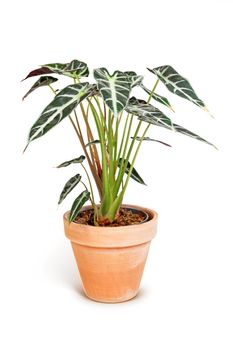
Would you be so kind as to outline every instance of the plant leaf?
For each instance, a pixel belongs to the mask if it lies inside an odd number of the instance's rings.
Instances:
[[[153,139],[149,137],[145,137],[144,136],[143,141],[152,141],[157,142],[169,147],[173,147],[171,145],[159,140]],[[137,141],[141,141],[141,137],[139,136],[135,138]],[[133,137],[130,138],[133,139]]]
[[[89,75],[89,71],[86,63],[80,61],[75,59],[76,60],[73,60],[69,63],[62,64],[60,63],[56,63],[46,64],[41,67],[45,67],[49,69],[55,73],[64,75],[68,76],[72,78],[77,78],[86,77]]]
[[[159,126],[172,128],[172,121],[166,116],[158,109],[152,105],[147,103],[143,100],[139,100],[134,97],[130,98],[129,102],[125,109],[127,112],[135,115],[138,116],[138,119],[146,122],[152,124]]]
[[[47,86],[57,81],[58,79],[51,76],[43,76],[41,77],[40,77],[27,93],[25,95],[23,98],[23,100],[31,93],[38,88],[43,86]]]
[[[154,93],[151,95],[152,91],[147,88],[142,84],[140,84],[141,88],[150,95],[152,96],[153,99],[169,108],[174,112],[174,110],[171,105],[167,98],[160,95],[156,93]]]
[[[89,71],[86,63],[73,59],[65,68],[63,74],[69,76],[73,78],[77,78],[86,77],[89,75]]]
[[[134,167],[131,173],[130,177],[136,181],[141,184],[146,185],[146,184],[139,174],[138,173]],[[125,172],[127,174],[128,174],[131,166],[130,162],[128,160],[127,166]],[[126,160],[124,160],[124,162],[122,158],[120,158],[118,163],[118,167],[120,167],[122,163],[122,160],[125,164]]]
[[[36,69],[30,72],[22,81],[23,81],[31,77],[38,76],[38,75],[42,75],[46,74],[53,73],[49,68],[43,67],[42,68]]]
[[[69,217],[69,223],[71,223],[77,216],[80,211],[80,210],[86,202],[87,201],[90,199],[90,192],[86,190],[84,190],[75,200],[72,205]]]
[[[129,95],[130,95],[131,85],[127,75],[119,71],[115,71],[111,76],[106,68],[100,68],[94,70],[94,78],[96,79],[98,88],[105,102],[110,109],[113,113],[115,117],[124,109],[128,101]]]
[[[35,139],[40,137],[47,133],[49,130],[58,124],[73,111],[74,108],[84,99],[92,93],[92,90],[97,87],[94,85],[89,85],[89,83],[80,83],[67,86],[57,94],[52,102],[44,109],[42,113],[38,119],[33,125],[30,131],[28,140],[28,144]]]
[[[27,79],[27,78],[45,74],[52,74],[52,73],[56,74],[60,74],[68,76],[72,78],[77,78],[86,77],[89,75],[89,71],[86,63],[77,60],[73,60],[69,63],[55,63],[45,64],[41,66],[41,68],[31,71],[23,80]]]
[[[166,66],[161,66],[156,68],[150,69],[148,68],[149,71],[157,75],[159,79],[163,82],[168,89],[170,91],[175,94],[192,102],[203,109],[207,111],[208,111],[204,103],[201,99],[199,99],[191,85],[188,81],[188,80],[183,77],[172,67],[168,65],[164,65]]]
[[[100,141],[98,140],[94,140],[89,142],[84,146],[87,147],[88,147],[94,144],[100,144]]]
[[[131,85],[131,88],[136,87],[134,86],[140,85],[143,79],[143,76],[139,75],[141,76],[137,75],[134,71],[127,71],[123,73],[126,75],[127,75]]]
[[[129,102],[126,109],[127,112],[134,114],[138,116],[138,119],[149,123],[155,125],[164,127],[170,130],[172,130],[183,134],[191,137],[208,144],[216,148],[213,144],[204,139],[196,134],[188,130],[177,124],[175,124],[159,110],[158,109],[142,100],[138,100],[134,97],[132,97]]]
[[[71,164],[77,163],[81,163],[85,160],[85,156],[83,155],[80,156],[80,157],[64,162],[57,166],[57,168],[60,168],[69,166]]]
[[[213,146],[216,150],[217,148],[217,147],[208,141],[196,134],[181,126],[177,124],[173,124],[173,130],[177,132],[193,138],[200,141],[210,145],[211,146]]]
[[[81,180],[81,176],[82,175],[78,174],[69,179],[69,181],[67,181],[60,195],[59,199],[58,204],[61,204],[62,202],[66,197],[75,187],[80,181]]]

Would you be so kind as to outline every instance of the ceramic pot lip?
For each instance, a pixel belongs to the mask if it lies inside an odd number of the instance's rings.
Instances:
[[[101,226],[101,227],[89,225],[81,224],[76,222],[72,222],[68,225],[72,225],[83,227],[88,227],[94,229],[96,228],[101,229],[112,230],[123,227],[125,228],[129,228],[129,229],[136,226],[144,224],[151,221],[152,220],[156,220],[158,216],[157,212],[151,209],[135,205],[129,204],[122,204],[121,207],[123,208],[136,210],[145,214],[145,219],[141,222],[133,225],[119,226]],[[83,211],[88,210],[93,208],[92,205],[88,205],[83,207],[81,211]],[[65,221],[68,221],[68,216],[70,212],[70,210],[64,213],[63,217]]]
[[[69,210],[65,213],[63,218],[64,222],[65,234],[68,239],[73,243],[87,246],[92,247],[112,248],[127,247],[145,243],[151,241],[154,237],[156,233],[158,214],[154,210],[134,205],[122,205],[122,207],[128,207],[139,210],[144,211],[149,215],[149,220],[143,223],[125,226],[109,227],[103,227],[87,225],[71,222],[69,225],[68,218]],[[92,206],[85,206],[83,210],[87,209],[92,208]]]

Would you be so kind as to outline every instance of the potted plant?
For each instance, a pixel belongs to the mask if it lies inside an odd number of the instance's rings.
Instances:
[[[46,64],[30,72],[26,78],[40,76],[23,99],[36,89],[43,86],[48,86],[55,96],[33,125],[29,133],[26,149],[31,142],[44,135],[67,117],[79,140],[83,154],[74,155],[72,159],[61,163],[57,168],[63,168],[72,164],[77,167],[76,174],[67,181],[59,197],[59,205],[74,188],[83,186],[83,190],[74,201],[70,210],[64,214],[65,235],[70,239],[81,277],[86,295],[91,299],[103,302],[119,302],[131,299],[137,294],[151,240],[155,236],[158,214],[153,210],[133,205],[123,205],[124,197],[130,178],[143,185],[144,181],[135,168],[135,162],[142,143],[146,141],[156,141],[167,147],[171,146],[162,141],[148,137],[147,133],[151,125],[165,128],[186,135],[213,146],[213,145],[201,137],[175,123],[158,108],[159,104],[171,111],[174,111],[167,98],[154,91],[160,81],[173,93],[193,103],[207,112],[204,102],[197,96],[189,82],[168,65],[148,70],[157,77],[152,90],[143,85],[143,77],[132,71],[116,71],[111,75],[106,68],[94,69],[94,83],[87,82],[89,71],[86,63],[76,60],[66,64]],[[69,85],[59,90],[53,87],[57,80],[53,75],[64,75],[73,79]],[[140,88],[148,95],[147,101],[131,95],[135,87]],[[99,202],[93,187],[93,179],[98,192]],[[83,206],[90,199],[91,206]],[[87,181],[82,180],[84,175]],[[88,171],[86,165],[90,166]]]

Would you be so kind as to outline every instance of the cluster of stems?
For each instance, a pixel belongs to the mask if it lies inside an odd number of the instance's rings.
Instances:
[[[100,200],[100,205],[97,205],[90,177],[84,165],[82,164],[88,180],[90,188],[91,200],[95,215],[94,221],[98,224],[98,220],[112,222],[116,217],[123,200],[128,184],[140,147],[150,125],[148,123],[142,134],[140,140],[135,148],[135,142],[138,136],[142,126],[142,121],[139,121],[131,138],[134,116],[131,114],[123,115],[124,111],[117,116],[114,116],[110,109],[108,109],[104,101],[97,96],[87,97],[87,106],[85,107],[83,103],[79,103],[80,111],[74,110],[74,115],[69,116],[70,121],[76,133],[85,155],[99,194]],[[98,146],[94,136],[90,122],[89,122],[91,112],[98,136]],[[82,116],[85,127],[85,137],[81,128],[80,115]],[[158,83],[157,79],[147,102],[149,102],[153,94]],[[126,166],[130,163],[130,167]],[[49,86],[54,92],[53,88]]]

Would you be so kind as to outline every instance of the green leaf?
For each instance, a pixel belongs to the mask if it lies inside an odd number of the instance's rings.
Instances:
[[[123,73],[127,76],[130,82],[131,86],[131,88],[136,87],[134,86],[140,85],[143,79],[143,76],[140,75],[140,76],[135,73],[136,72],[131,71],[127,71]]]
[[[151,137],[145,137],[144,136],[143,141],[152,141],[157,142],[169,147],[173,147],[172,146],[162,141],[150,138]],[[142,138],[139,136],[135,138],[137,141],[141,141]],[[133,137],[130,138],[133,139]]]
[[[40,137],[47,133],[49,130],[58,124],[73,111],[76,106],[84,99],[91,94],[96,87],[95,85],[89,85],[89,83],[82,83],[70,85],[65,88],[58,93],[55,97],[53,101],[44,109],[42,113],[38,119],[33,125],[30,131],[28,140],[28,144],[35,139]]]
[[[142,100],[138,100],[134,97],[132,97],[129,102],[127,106],[126,111],[133,114],[138,116],[138,119],[157,126],[161,126],[166,128],[183,134],[191,137],[208,144],[216,148],[213,144],[204,139],[196,134],[188,130],[177,124],[175,124],[159,110],[158,109]]]
[[[88,147],[94,144],[100,144],[100,141],[98,140],[94,140],[89,142],[84,146],[87,147]]]
[[[69,63],[64,64],[58,63],[54,63],[42,65],[42,67],[48,68],[49,69],[55,73],[64,75],[68,76],[72,78],[77,78],[86,77],[89,75],[89,71],[86,63],[79,61],[75,59],[76,60],[73,60]]]
[[[130,177],[136,181],[141,184],[146,185],[142,178],[141,177],[138,173],[134,167],[131,173]],[[131,166],[130,162],[128,161],[126,168],[125,173],[128,174]],[[125,164],[126,160],[124,160],[124,162],[122,158],[120,158],[118,163],[118,167],[120,167],[122,163],[122,160]]]
[[[23,100],[31,93],[38,88],[43,86],[47,86],[57,81],[58,79],[51,76],[43,76],[41,77],[40,77],[27,93],[25,95],[23,98]]]
[[[216,150],[217,148],[217,147],[208,141],[194,133],[177,124],[173,124],[173,130],[177,132],[193,138],[200,141],[210,145],[214,147]]]
[[[124,109],[128,101],[129,95],[130,95],[131,85],[127,75],[119,71],[115,71],[111,76],[106,68],[100,68],[94,70],[94,78],[96,79],[98,88],[105,102],[110,109],[113,113],[115,117]]]
[[[80,181],[81,179],[81,175],[79,174],[76,175],[70,178],[68,182],[67,181],[60,195],[59,199],[58,204],[61,204],[62,202],[66,197],[75,187]]]
[[[161,66],[156,68],[150,69],[148,68],[149,71],[157,75],[159,79],[163,82],[170,92],[174,93],[175,94],[192,102],[203,109],[207,111],[208,111],[204,103],[196,94],[194,90],[188,80],[183,77],[172,67],[168,65],[164,65],[166,66]]]
[[[76,218],[84,204],[90,199],[90,192],[86,190],[84,190],[75,200],[72,205],[69,217],[69,223],[70,223]]]
[[[85,160],[85,156],[83,155],[80,156],[80,157],[64,162],[57,166],[57,168],[60,168],[69,166],[71,164],[77,163],[81,163]]]
[[[54,73],[55,74],[59,74],[68,76],[72,78],[77,78],[86,77],[89,75],[89,71],[86,63],[77,60],[73,60],[69,63],[51,63],[42,65],[41,68],[31,71],[23,80],[27,79],[27,78],[45,74],[50,74]]]
[[[160,95],[156,93],[150,94],[153,92],[147,88],[142,84],[140,84],[141,88],[150,95],[151,95],[151,96],[154,100],[164,105],[169,108],[174,112],[174,110],[171,105],[167,98]]]
[[[150,104],[147,103],[143,100],[136,99],[135,97],[131,97],[128,104],[125,109],[127,112],[135,115],[138,116],[138,119],[146,122],[152,124],[159,126],[172,128],[172,121],[166,116],[158,109]]]

